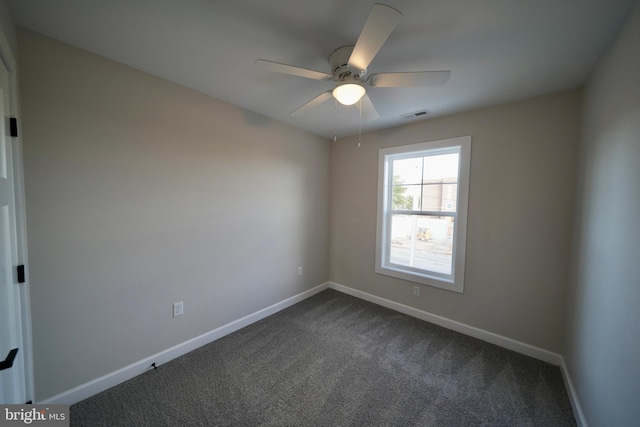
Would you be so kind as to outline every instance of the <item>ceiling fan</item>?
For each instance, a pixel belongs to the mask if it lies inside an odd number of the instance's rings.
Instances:
[[[371,74],[365,79],[367,68],[382,46],[398,24],[402,16],[401,12],[387,5],[374,4],[355,45],[344,46],[335,50],[330,54],[329,59],[331,74],[262,59],[255,60],[255,64],[262,69],[316,80],[332,80],[337,82],[334,89],[324,92],[291,112],[290,115],[298,115],[315,107],[333,97],[343,105],[352,105],[361,100],[361,111],[366,120],[374,120],[379,116],[366,91],[366,86],[375,87],[431,87],[440,86],[446,83],[450,76],[450,71],[395,72]]]

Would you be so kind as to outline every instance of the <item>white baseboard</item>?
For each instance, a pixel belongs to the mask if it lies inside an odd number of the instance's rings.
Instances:
[[[108,389],[143,373],[151,368],[151,364],[154,363],[159,366],[198,348],[212,342],[271,315],[308,298],[328,288],[330,284],[327,282],[246,316],[201,335],[108,374],[38,402],[40,404],[66,404],[71,405]]]
[[[336,290],[411,316],[482,340],[519,353],[538,359],[557,366],[561,366],[561,355],[509,338],[484,330],[412,307],[390,300],[342,285],[333,282],[329,282],[329,288]]]
[[[563,357],[561,357],[561,369],[565,385],[574,414],[576,421],[578,427],[588,427],[585,417],[578,399],[578,397],[572,381],[570,375],[569,371],[566,365]]]
[[[578,427],[588,427],[586,420],[564,359],[561,355],[509,338],[424,311],[339,284],[329,281],[329,288],[333,289],[382,306],[438,325],[482,340],[537,359],[541,360],[559,367],[561,371],[567,392]]]
[[[332,289],[438,325],[555,365],[560,366],[578,427],[587,427],[587,425],[565,363],[561,355],[515,340],[405,305],[342,285],[332,282],[327,282],[215,329],[118,370],[38,402],[40,404],[73,404],[85,399],[148,371],[153,363],[159,366],[198,348],[221,338],[308,298],[328,288]]]

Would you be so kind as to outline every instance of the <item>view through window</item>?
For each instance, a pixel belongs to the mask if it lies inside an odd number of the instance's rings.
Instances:
[[[405,159],[393,160],[391,167],[393,179],[393,190],[391,232],[391,249],[390,254],[391,262],[449,275],[452,270],[453,240],[455,220],[458,173],[459,153],[455,153],[423,156]]]

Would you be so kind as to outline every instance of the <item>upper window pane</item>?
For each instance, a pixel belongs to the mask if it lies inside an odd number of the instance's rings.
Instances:
[[[392,210],[409,210],[435,212],[456,212],[457,204],[457,186],[459,167],[459,152],[435,154],[392,160],[393,191]]]
[[[422,185],[394,185],[393,189],[392,210],[420,210],[421,202],[421,197]]]
[[[422,204],[421,211],[440,212],[456,212],[457,190],[457,183],[443,180],[430,180],[422,185]]]
[[[433,180],[450,180],[457,181],[459,165],[459,153],[448,153],[450,154],[434,155],[428,156],[423,158],[424,165],[423,170],[423,175],[422,177],[424,181]]]
[[[423,175],[422,158],[407,158],[409,159],[394,160],[392,166],[394,183],[403,184],[421,184]]]

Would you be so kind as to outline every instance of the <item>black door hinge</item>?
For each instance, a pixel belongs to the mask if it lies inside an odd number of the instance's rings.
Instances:
[[[20,265],[18,266],[17,267],[17,279],[18,283],[25,283],[26,279],[25,278],[25,267],[24,265]]]
[[[10,351],[5,360],[0,362],[0,371],[3,370],[11,368],[15,359],[16,355],[18,352],[18,348],[17,348],[10,350]]]
[[[17,118],[11,117],[10,120],[10,136],[13,137],[17,137],[18,135],[18,129]]]

